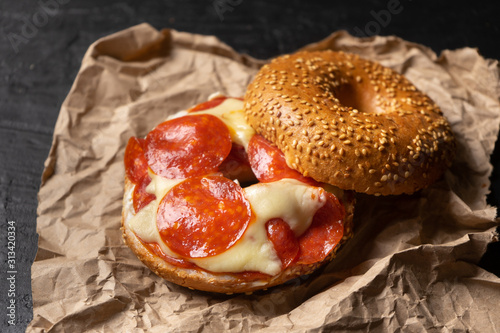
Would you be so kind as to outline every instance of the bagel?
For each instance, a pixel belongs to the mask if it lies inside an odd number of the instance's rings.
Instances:
[[[125,242],[143,263],[164,279],[189,288],[222,293],[247,293],[277,285],[301,275],[308,274],[333,259],[340,248],[351,236],[355,192],[377,195],[411,194],[428,186],[440,178],[454,157],[455,140],[449,124],[436,104],[401,75],[374,62],[343,52],[324,51],[320,52],[301,52],[276,58],[261,68],[242,99],[214,96],[206,102],[171,117],[157,126],[144,138],[130,138],[125,153],[125,191],[123,200],[122,229]]]
[[[150,131],[145,138],[130,137],[124,155],[125,175],[122,220],[122,234],[125,242],[141,261],[156,274],[164,279],[188,288],[221,293],[248,293],[280,284],[299,276],[310,273],[334,258],[341,245],[352,236],[352,221],[354,205],[354,194],[304,176],[287,166],[282,153],[276,147],[254,131],[244,120],[243,100],[214,95],[210,100],[173,116]]]
[[[454,156],[455,140],[449,124],[436,104],[400,74],[379,64],[349,53],[329,51],[301,52],[276,58],[262,67],[248,88],[244,99],[246,120],[258,133],[277,146],[284,154],[288,165],[302,174],[320,182],[332,184],[342,189],[376,195],[411,194],[430,185],[437,180],[450,165]]]

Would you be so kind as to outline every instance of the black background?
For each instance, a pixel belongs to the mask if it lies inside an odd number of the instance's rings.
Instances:
[[[500,1],[475,1],[471,2],[445,1],[392,0],[374,1],[314,1],[310,0],[278,1],[255,0],[161,1],[131,1],[64,0],[18,1],[0,1],[0,236],[1,269],[0,274],[0,331],[24,331],[32,316],[30,269],[37,247],[36,223],[37,193],[44,162],[51,144],[54,125],[61,105],[77,73],[83,56],[89,45],[99,38],[146,21],[158,29],[169,27],[182,31],[216,36],[239,52],[258,58],[267,58],[292,51],[309,43],[320,40],[336,30],[345,29],[355,36],[396,35],[410,41],[426,45],[439,54],[442,50],[475,46],[485,58],[500,59]],[[6,303],[8,290],[6,261],[8,221],[14,221],[16,229],[16,326],[8,326]],[[498,244],[493,244],[481,262],[483,268],[500,275],[500,250]],[[498,207],[500,197],[498,146],[492,157],[494,168],[489,203]]]

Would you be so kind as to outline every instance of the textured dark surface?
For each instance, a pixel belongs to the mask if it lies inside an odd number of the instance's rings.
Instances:
[[[397,35],[407,40],[427,45],[439,54],[444,49],[454,49],[468,46],[478,48],[483,57],[500,59],[500,24],[498,19],[500,1],[472,2],[466,6],[457,1],[442,1],[430,3],[409,0],[367,1],[300,1],[232,0],[182,1],[167,0],[151,2],[140,1],[54,0],[9,0],[0,2],[0,233],[0,282],[0,332],[24,331],[32,316],[30,267],[36,252],[37,236],[35,232],[37,197],[43,165],[51,144],[53,129],[60,106],[69,90],[78,70],[85,51],[92,42],[103,36],[143,22],[148,22],[158,29],[168,27],[183,31],[217,36],[238,51],[259,58],[267,58],[294,50],[308,43],[318,41],[337,29],[345,29],[355,35]],[[15,326],[8,326],[9,268],[7,263],[9,220],[15,227],[15,291],[16,309]],[[486,254],[481,264],[486,269],[500,276],[500,249],[496,243]],[[492,178],[492,193],[488,199],[491,204],[498,206],[500,199],[499,169],[495,168]],[[500,167],[498,147],[492,158],[492,164]]]

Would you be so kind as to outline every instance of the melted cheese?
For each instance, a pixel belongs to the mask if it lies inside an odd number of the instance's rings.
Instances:
[[[246,123],[243,108],[243,101],[233,98],[228,98],[217,106],[213,108],[196,112],[191,114],[208,114],[216,116],[224,122],[230,131],[232,141],[243,146],[246,150],[248,148],[248,144],[251,138],[256,132]],[[182,111],[170,117],[169,119],[180,117],[190,114],[186,111]],[[212,95],[211,97],[215,97],[218,95]]]
[[[244,188],[244,194],[251,206],[255,217],[240,240],[224,253],[214,256],[205,258],[187,259],[200,267],[215,272],[233,272],[256,271],[272,275],[278,274],[281,270],[281,262],[267,236],[265,225],[268,220],[275,218],[281,218],[289,224],[296,236],[300,236],[310,225],[315,212],[324,205],[325,199],[324,190],[292,179],[283,179],[277,182],[267,183],[258,183]],[[183,179],[170,180],[154,174],[150,172],[151,181],[146,190],[156,195],[156,199],[134,215],[130,214],[127,218],[125,224],[145,242],[154,242],[160,245],[165,254],[178,258],[179,256],[168,248],[161,238],[156,225],[156,216],[159,204],[161,200],[171,188],[183,181]],[[229,128],[233,141],[247,148],[249,140],[256,132],[245,122],[243,110],[243,102],[236,99],[229,98],[215,108],[196,112],[214,115],[220,118]],[[131,207],[132,191],[129,191],[127,201]],[[187,115],[185,111],[175,115],[171,118]]]
[[[324,205],[326,199],[321,188],[313,187],[292,179],[283,179],[276,182],[254,184],[244,189],[244,195],[250,203],[256,218],[251,223],[242,237],[235,245],[223,253],[212,257],[187,259],[202,268],[215,272],[233,272],[256,271],[272,275],[278,274],[281,270],[281,262],[276,253],[272,244],[267,237],[265,223],[272,218],[280,218],[286,221],[297,236],[303,233],[309,226],[316,211]],[[166,254],[175,257],[179,257],[168,248],[161,238],[156,225],[156,214],[160,200],[155,200],[141,210],[127,221],[128,227],[138,235],[144,241],[158,243]],[[174,186],[180,182],[179,180],[169,180],[153,174],[152,181],[147,189],[161,198]]]
[[[146,189],[146,191],[156,196],[156,200],[154,200],[146,206],[141,209],[138,213],[129,218],[126,222],[128,227],[138,236],[144,241],[146,242],[159,244],[165,254],[178,258],[179,256],[169,249],[162,240],[156,224],[156,216],[158,209],[161,200],[171,188],[183,181],[183,179],[178,179],[170,180],[156,175],[149,170],[149,174],[152,180]]]

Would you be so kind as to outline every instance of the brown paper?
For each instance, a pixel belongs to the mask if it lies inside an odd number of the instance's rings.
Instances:
[[[140,332],[146,330],[153,332],[289,331],[294,332],[317,331],[465,331],[488,332],[500,330],[500,279],[476,266],[487,245],[495,239],[496,209],[485,204],[491,169],[489,162],[499,128],[500,116],[500,81],[497,61],[482,58],[476,50],[468,48],[444,52],[438,57],[428,48],[393,37],[354,38],[345,32],[337,32],[320,42],[304,48],[346,50],[377,61],[402,73],[440,105],[457,135],[458,151],[456,160],[443,179],[430,188],[410,196],[378,197],[359,195],[355,213],[355,235],[332,263],[314,274],[293,280],[281,286],[249,295],[218,295],[194,291],[163,281],[143,265],[123,243],[120,230],[121,204],[124,171],[122,162],[125,145],[130,136],[143,136],[169,114],[201,102],[216,90],[231,96],[241,96],[262,62],[239,54],[215,38],[166,30],[158,32],[146,23],[98,40],[86,53],[76,80],[61,108],[39,195],[38,221],[39,249],[32,270],[34,318],[27,330],[37,332]]]

